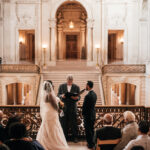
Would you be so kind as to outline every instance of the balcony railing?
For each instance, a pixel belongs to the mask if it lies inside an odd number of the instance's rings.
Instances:
[[[132,111],[135,115],[136,117],[136,121],[138,122],[145,119],[149,121],[150,123],[150,108],[146,108],[143,106],[100,106],[96,107],[96,117],[95,128],[101,128],[103,125],[103,117],[106,113],[110,113],[113,114],[114,120],[113,125],[116,127],[123,128],[125,124],[124,125],[123,117],[123,113],[128,110]],[[4,113],[4,117],[2,120],[2,124],[5,126],[7,122],[9,117],[13,116],[15,114],[21,115],[22,117],[22,122],[26,124],[28,132],[29,132],[29,136],[35,138],[40,126],[41,122],[40,114],[40,110],[39,106],[0,106],[0,111],[1,109]],[[79,105],[77,114],[78,116],[78,128],[79,130],[78,135],[81,137],[85,136],[85,133],[83,125],[82,109]]]
[[[27,65],[19,64],[21,65],[17,64],[3,64],[1,65],[0,66],[0,73],[40,73],[40,69],[39,66],[35,65]]]
[[[141,64],[142,65],[138,64],[140,65],[128,65],[126,64],[127,65],[118,64],[114,65],[116,64],[112,65],[107,65],[103,66],[102,71],[103,74],[110,73],[145,73],[146,71],[146,66]]]

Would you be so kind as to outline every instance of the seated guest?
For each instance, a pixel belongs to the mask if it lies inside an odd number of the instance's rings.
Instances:
[[[148,122],[144,121],[141,121],[139,124],[139,133],[138,137],[134,140],[130,141],[126,147],[125,146],[124,150],[129,150],[134,146],[141,146],[146,150],[150,150],[150,137],[148,135],[149,130],[149,126]]]
[[[96,132],[96,136],[95,138],[97,142],[97,138],[101,140],[111,140],[121,138],[121,133],[120,129],[116,128],[112,126],[113,120],[113,118],[111,114],[105,114],[104,117],[104,122],[105,126],[102,128],[97,130]],[[113,148],[117,145],[111,144],[109,145],[102,145],[100,146],[101,150],[113,150]]]
[[[3,113],[4,112],[0,111],[0,142],[1,144],[4,140],[4,134],[5,136],[4,128],[1,123],[3,117]]]
[[[123,150],[123,149],[129,142],[130,141],[136,138],[138,134],[138,126],[136,122],[135,121],[135,115],[130,111],[126,111],[126,113],[125,111],[123,115],[124,117],[124,121],[126,122],[126,126],[123,128],[122,133],[122,137],[120,143],[113,149],[116,150]]]
[[[28,141],[25,141],[24,138],[25,138],[27,133],[25,125],[20,123],[15,123],[10,126],[9,135],[12,138],[4,143],[11,149],[9,150],[36,150],[34,146]]]
[[[135,146],[130,149],[132,150],[143,150],[145,149],[141,146]]]
[[[10,150],[5,144],[1,144],[0,146],[0,150]]]
[[[5,140],[3,141],[6,141],[10,139],[9,134],[9,129],[12,124],[18,122],[18,123],[21,122],[21,116],[17,115],[13,116],[9,118],[5,128],[5,137],[4,135]]]

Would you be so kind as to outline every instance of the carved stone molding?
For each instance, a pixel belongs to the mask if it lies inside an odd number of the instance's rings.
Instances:
[[[87,21],[87,28],[93,28],[94,26],[94,19],[89,19],[85,20]]]
[[[146,66],[144,65],[105,65],[102,69],[103,74],[110,73],[145,73],[146,71]]]
[[[0,73],[39,73],[40,72],[40,68],[36,65],[19,65],[15,64],[11,65],[6,65],[2,64],[4,65],[0,65]]]
[[[56,28],[56,19],[49,19],[49,27],[52,28]]]

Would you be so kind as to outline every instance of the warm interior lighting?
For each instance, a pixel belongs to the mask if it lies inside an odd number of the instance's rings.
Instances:
[[[122,44],[124,43],[124,39],[122,37],[120,40],[121,45]]]
[[[19,38],[19,43],[23,43],[23,41],[24,41],[22,37]]]
[[[45,45],[44,43],[42,46],[43,49],[46,49],[47,47],[46,43]]]
[[[95,47],[96,49],[100,48],[100,44],[96,44]]]
[[[70,29],[74,28],[74,23],[71,21],[70,20],[69,27]]]

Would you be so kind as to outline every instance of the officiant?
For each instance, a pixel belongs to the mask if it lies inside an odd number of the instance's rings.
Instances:
[[[64,103],[64,107],[63,112],[64,110],[64,115],[61,119],[62,128],[63,128],[66,139],[68,139],[68,131],[70,127],[71,129],[73,140],[75,143],[78,142],[77,137],[78,132],[77,121],[77,103],[80,99],[79,92],[80,94],[80,90],[79,86],[73,83],[73,77],[72,75],[68,75],[67,78],[67,82],[63,84],[60,85],[58,91],[58,96]]]

